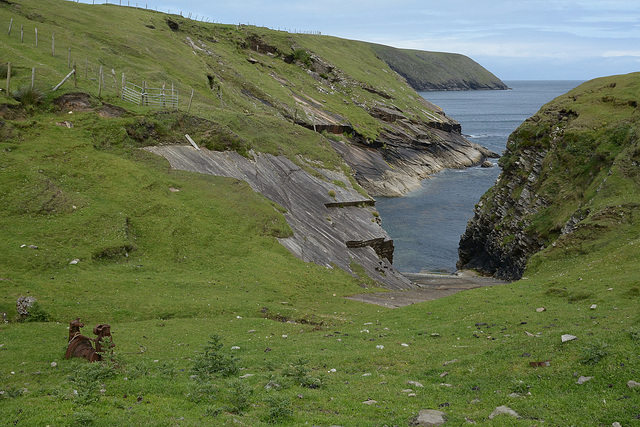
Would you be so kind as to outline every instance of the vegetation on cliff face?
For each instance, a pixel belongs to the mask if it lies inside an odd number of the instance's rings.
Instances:
[[[640,205],[638,173],[640,124],[638,105],[640,98],[640,73],[592,80],[547,104],[510,136],[506,151],[500,161],[503,170],[498,183],[481,200],[461,242],[460,251],[460,265],[515,280],[524,273],[527,260],[535,253],[547,248],[537,259],[546,259],[570,252],[585,255],[615,236],[627,235],[631,242],[637,237],[637,223],[632,212]],[[635,250],[632,243],[628,250]]]
[[[374,52],[395,71],[406,79],[409,84],[418,91],[445,90],[504,90],[508,88],[503,82],[490,72],[468,57],[458,54],[402,49],[381,45],[373,45]]]

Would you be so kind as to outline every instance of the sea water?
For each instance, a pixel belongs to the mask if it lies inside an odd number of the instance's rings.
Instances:
[[[383,226],[395,243],[394,265],[399,271],[413,273],[422,271],[451,273],[455,271],[455,265],[458,258],[458,245],[461,234],[465,231],[467,222],[473,215],[473,210],[480,197],[493,185],[500,172],[496,159],[491,160],[497,166],[493,168],[477,167],[445,170],[422,182],[422,187],[402,197],[394,198],[378,197],[376,205],[382,219]],[[533,115],[546,103],[579,85],[581,81],[505,81],[511,90],[489,91],[452,91],[420,92],[421,96],[442,108],[448,116],[460,122],[463,134],[471,141],[486,147],[499,154],[504,151],[508,137],[524,120]]]

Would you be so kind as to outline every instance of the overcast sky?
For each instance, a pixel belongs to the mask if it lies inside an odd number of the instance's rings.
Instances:
[[[317,31],[329,35],[384,44],[402,48],[461,53],[470,57],[504,80],[531,79],[550,79],[587,80],[595,77],[640,71],[640,0],[372,0],[240,0],[219,2],[207,0],[128,0],[129,4],[187,15],[205,17],[214,22],[243,23],[293,31]],[[110,4],[122,0],[109,0]]]

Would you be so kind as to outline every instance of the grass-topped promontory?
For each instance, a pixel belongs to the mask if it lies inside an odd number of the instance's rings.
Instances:
[[[194,42],[214,46],[216,57],[202,58],[167,26],[167,15],[111,5],[90,6],[67,1],[15,1],[0,3],[2,24],[14,18],[13,34],[0,36],[3,60],[15,63],[14,89],[29,83],[31,66],[50,71],[37,75],[36,84],[44,96],[37,102],[24,104],[0,94],[0,308],[10,322],[0,324],[0,425],[233,425],[408,426],[422,408],[445,411],[449,425],[581,425],[633,424],[640,413],[640,394],[626,383],[640,380],[640,325],[637,271],[638,225],[632,214],[610,224],[594,246],[579,242],[537,257],[525,281],[460,293],[447,298],[392,310],[342,298],[349,295],[377,290],[340,270],[305,263],[291,255],[276,239],[291,234],[281,209],[238,181],[171,170],[165,160],[139,149],[145,145],[181,142],[185,132],[214,149],[253,150],[302,157],[339,169],[345,167],[322,135],[266,112],[267,104],[250,100],[232,79],[246,80],[245,92],[261,97],[259,85],[271,84],[270,71],[294,84],[274,90],[311,92],[307,70],[252,50],[264,65],[248,63],[243,28],[179,21]],[[171,81],[197,89],[190,112],[157,112],[121,102],[109,88],[97,99],[97,82],[84,77],[84,59],[144,80]],[[88,93],[90,105],[72,112],[55,104],[61,93],[49,91],[68,71],[63,54],[52,57],[48,46],[21,43],[15,32],[20,17],[28,29],[37,25],[41,37],[55,29],[57,45],[71,44],[79,68],[78,92]],[[97,323],[110,323],[115,346],[113,359],[103,363],[64,359],[69,321],[80,316],[86,336]],[[411,106],[414,93],[381,79],[390,69],[369,71],[363,65],[353,76]],[[23,295],[37,298],[40,322],[17,322],[16,299]],[[522,417],[489,419],[492,410],[506,404]],[[313,96],[347,109],[343,94],[321,94]],[[348,112],[365,132],[375,135],[363,114]],[[222,81],[222,101],[209,85],[207,73]],[[280,46],[290,35],[270,33],[268,46]],[[329,39],[327,48],[348,49],[347,42]],[[365,103],[371,93],[359,86],[353,89]],[[314,52],[323,50],[319,38],[295,35],[316,44]],[[623,197],[636,198],[633,187],[625,184]],[[615,171],[605,192],[615,194]],[[277,104],[279,109],[296,114],[294,105]],[[576,335],[578,340],[561,343],[562,334]],[[532,367],[529,362],[548,361],[550,366]],[[360,50],[352,58],[370,60]],[[580,376],[593,378],[577,385]]]

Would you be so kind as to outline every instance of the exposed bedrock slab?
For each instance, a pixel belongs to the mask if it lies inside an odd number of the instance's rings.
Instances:
[[[278,240],[299,259],[332,268],[336,266],[355,275],[351,267],[352,262],[361,265],[370,277],[391,289],[411,289],[415,286],[392,267],[393,242],[374,216],[374,201],[361,195],[351,187],[347,178],[339,172],[316,169],[327,177],[326,181],[310,174],[285,157],[265,154],[255,154],[251,160],[233,152],[216,152],[203,149],[199,151],[190,146],[147,147],[150,152],[166,157],[172,168],[244,180],[255,190],[286,209],[285,216],[294,233],[293,237]],[[347,188],[332,184],[335,179],[345,183]]]

